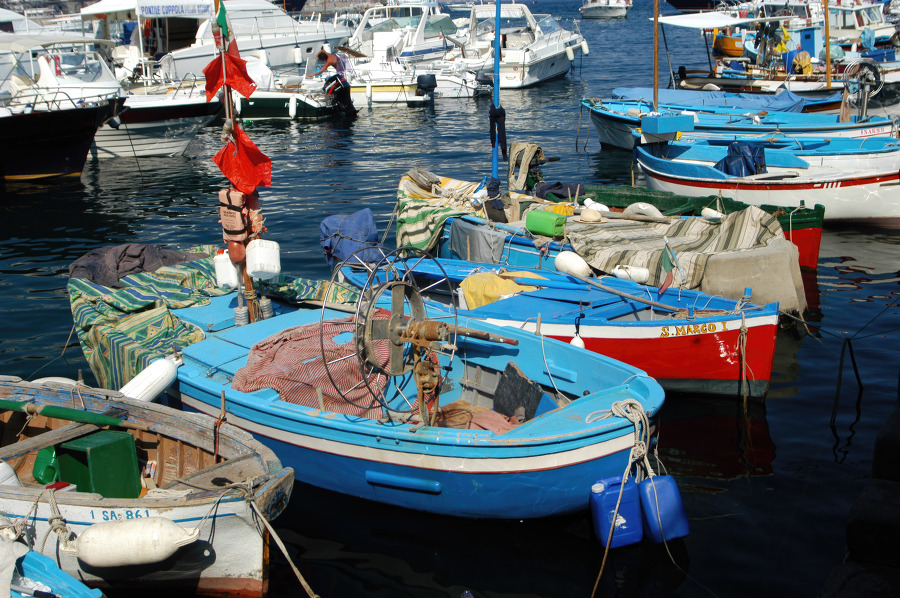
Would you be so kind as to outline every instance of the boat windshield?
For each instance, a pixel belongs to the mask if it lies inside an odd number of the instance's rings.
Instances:
[[[884,16],[880,8],[876,6],[868,6],[854,10],[841,10],[839,6],[838,7],[830,7],[830,13],[835,22],[834,28],[845,29],[859,29],[874,26],[880,26],[885,24]]]
[[[427,18],[426,24],[424,30],[424,36],[426,39],[455,34],[458,29],[449,16],[441,14],[442,15],[432,15]]]
[[[809,8],[807,4],[781,3],[777,3],[771,4],[767,3],[762,5],[762,16],[766,17],[779,16],[786,16],[790,15],[796,18],[806,19],[810,17]]]
[[[551,15],[534,15],[538,22],[538,26],[540,30],[545,36],[555,32],[561,31],[562,27],[557,19]]]

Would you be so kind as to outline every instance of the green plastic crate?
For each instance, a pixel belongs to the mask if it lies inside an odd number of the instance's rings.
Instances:
[[[107,498],[137,498],[141,490],[134,437],[125,431],[103,430],[60,444],[56,450],[59,472],[59,479],[76,485],[80,491],[98,493]]]

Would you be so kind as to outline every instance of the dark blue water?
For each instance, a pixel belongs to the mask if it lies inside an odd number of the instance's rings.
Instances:
[[[671,556],[660,546],[622,548],[611,554],[596,594],[607,596],[816,596],[830,570],[842,561],[845,550],[844,527],[849,510],[870,472],[875,435],[896,404],[900,347],[900,233],[832,228],[826,231],[818,271],[809,281],[809,296],[817,309],[810,319],[810,332],[799,328],[780,331],[772,389],[765,404],[744,409],[734,401],[678,397],[663,408],[659,454],[679,481],[691,526],[691,536],[670,544]],[[210,159],[222,144],[212,128],[196,138],[185,157],[136,161],[121,159],[89,164],[80,180],[8,189],[0,207],[0,372],[30,379],[43,376],[92,377],[76,341],[69,337],[72,323],[66,291],[68,264],[92,248],[134,241],[182,247],[219,240],[215,194],[226,182]],[[320,596],[459,596],[466,588],[476,596],[590,596],[603,556],[586,515],[543,521],[472,522],[417,514],[319,491],[297,483],[290,511],[275,523],[295,562]],[[352,125],[249,122],[246,130],[273,162],[273,187],[261,191],[270,238],[281,243],[283,270],[312,278],[329,275],[318,244],[318,223],[325,215],[372,208],[382,229],[389,221],[400,176],[414,166],[470,181],[490,173],[487,99],[439,101],[433,109],[381,108],[363,111]],[[652,2],[637,0],[627,20],[580,22],[592,52],[569,77],[530,90],[504,92],[508,140],[539,143],[547,155],[562,158],[544,168],[547,179],[596,183],[631,183],[630,154],[602,151],[578,103],[583,96],[604,97],[616,86],[652,85]],[[695,31],[667,31],[674,67],[706,64],[704,42]],[[303,591],[274,545],[272,591],[278,596],[300,595]],[[566,20],[577,16],[577,0],[540,1],[538,7]],[[846,339],[851,339],[862,388],[856,379],[848,352],[840,361]],[[661,50],[661,71],[667,72],[665,50]]]

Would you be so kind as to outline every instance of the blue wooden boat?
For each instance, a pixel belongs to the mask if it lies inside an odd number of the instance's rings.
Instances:
[[[449,259],[420,260],[398,257],[389,269],[382,269],[380,276],[390,272],[418,288],[428,304],[440,309],[457,308],[460,318],[475,318],[494,324],[513,327],[582,346],[643,369],[669,391],[722,395],[746,395],[765,398],[772,370],[779,313],[777,302],[762,306],[691,291],[653,287],[611,276],[590,280],[549,270],[520,267],[513,268]],[[345,280],[360,287],[366,285],[370,270],[348,264],[340,269]],[[691,368],[684,368],[683,355],[691,354]],[[572,253],[562,258],[576,259]]]
[[[67,598],[103,598],[103,592],[99,589],[90,589],[83,583],[59,568],[52,559],[38,552],[31,550],[16,560],[15,570],[10,588],[10,598],[27,598],[38,595],[43,596],[48,594],[35,593],[35,589],[45,592],[49,592],[42,587],[49,588],[50,594]]]
[[[777,93],[760,93],[681,89],[657,89],[659,107],[671,110],[690,110],[701,107],[705,109],[711,107],[735,108],[744,112],[748,111],[805,112],[815,112],[825,109],[839,108],[842,94],[838,91],[823,97],[812,98],[799,95],[785,89]],[[652,102],[654,91],[652,87],[620,87],[612,90],[612,98],[616,100],[636,100]]]
[[[900,221],[900,204],[896,190],[900,184],[900,146],[895,138],[885,137],[853,140],[849,139],[788,138],[779,137],[708,139],[642,145],[635,148],[635,157],[651,189],[698,197],[718,195],[753,205],[768,203],[796,207],[817,202],[825,206],[825,220],[896,227]]]
[[[663,115],[679,115],[688,109],[693,119],[693,130],[689,133],[690,137],[708,137],[744,135],[761,135],[777,132],[790,136],[837,137],[858,138],[884,136],[896,136],[897,117],[864,117],[852,116],[848,122],[841,122],[838,114],[780,112],[752,113],[745,109],[728,107],[697,106],[668,109],[661,106],[658,112]],[[582,107],[588,109],[601,145],[631,150],[640,137],[641,118],[654,112],[653,103],[645,101],[605,100],[582,98]]]
[[[456,322],[451,313],[429,309],[409,285],[369,284],[354,307],[326,303],[320,308],[301,308],[274,300],[273,317],[235,328],[236,293],[211,298],[209,305],[174,310],[178,317],[207,331],[206,339],[184,348],[177,380],[178,395],[185,407],[216,415],[223,404],[230,422],[251,431],[270,445],[303,482],[337,492],[417,510],[473,518],[537,518],[588,509],[591,485],[598,479],[624,474],[635,442],[635,425],[620,413],[621,408],[655,417],[663,403],[663,388],[640,369],[566,343],[479,321]]]

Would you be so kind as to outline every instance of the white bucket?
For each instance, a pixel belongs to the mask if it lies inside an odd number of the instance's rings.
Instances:
[[[217,254],[214,258],[214,262],[216,278],[216,283],[218,287],[229,289],[233,289],[238,288],[239,284],[238,270],[236,265],[231,261],[227,249],[222,253]]]
[[[280,264],[280,252],[278,242],[262,239],[254,239],[247,245],[246,256],[246,265],[248,274],[252,277],[267,280],[281,273]]]
[[[0,485],[13,486],[23,486],[12,466],[0,459]]]
[[[649,281],[650,274],[648,268],[628,265],[618,265],[612,270],[612,274],[618,278],[630,280],[643,284]]]

